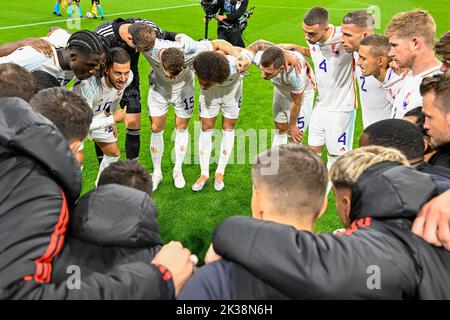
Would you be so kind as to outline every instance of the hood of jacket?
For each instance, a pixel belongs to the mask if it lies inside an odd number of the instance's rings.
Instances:
[[[29,104],[23,100],[18,98],[0,98],[0,144],[12,151],[16,153],[25,155],[33,159],[52,174],[72,201],[78,198],[81,190],[81,172],[80,167],[71,150],[64,136],[50,120],[33,110]]]
[[[77,203],[74,213],[71,220],[70,229],[72,235],[81,240],[94,244],[102,246],[116,246],[133,248],[153,246],[162,244],[157,216],[157,210],[154,201],[144,192],[124,186],[115,184],[109,184],[100,186],[81,197]]]
[[[436,194],[436,186],[431,176],[427,174],[419,172],[415,169],[411,167],[403,166],[393,162],[387,161],[377,164],[366,170],[352,187],[352,200],[350,217],[351,221],[366,217],[371,217],[377,219],[413,219],[425,203]]]

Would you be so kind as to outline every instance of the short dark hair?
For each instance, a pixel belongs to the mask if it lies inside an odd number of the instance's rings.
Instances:
[[[444,73],[423,79],[420,88],[420,92],[422,96],[424,96],[429,93],[434,92],[435,96],[435,100],[438,108],[444,114],[450,113],[450,76],[448,73]]]
[[[292,213],[305,214],[312,213],[315,215],[310,218],[316,219],[321,210],[326,193],[328,179],[327,170],[322,160],[306,146],[295,144],[277,146],[264,152],[258,156],[257,161],[252,170],[253,184],[256,188],[261,187],[268,191],[268,196],[278,209],[280,213]],[[278,169],[274,174],[266,170],[272,170],[276,165]]]
[[[162,52],[161,57],[161,62],[163,66],[164,69],[169,72],[172,76],[176,76],[181,73],[184,67],[185,63],[184,54],[180,49],[176,48],[167,48]]]
[[[72,34],[69,39],[67,45],[66,49],[72,50],[80,54],[85,55],[103,55],[107,53],[108,48],[106,43],[103,37],[92,31],[86,30],[82,30]]]
[[[442,57],[445,55],[450,55],[450,31],[447,31],[439,40],[439,41],[435,43],[435,49],[436,53]]]
[[[32,97],[36,92],[37,88],[32,76],[26,69],[16,64],[12,63],[5,63],[0,65],[0,97],[17,97],[29,102]]]
[[[202,52],[194,59],[193,66],[196,73],[199,78],[206,81],[212,81],[216,83],[222,83],[229,77],[230,73],[230,69],[228,61],[225,57],[219,53],[215,52]]]
[[[62,88],[49,88],[41,91],[34,95],[30,102],[32,108],[53,122],[55,126],[59,129],[66,139],[68,141],[75,140],[83,140],[87,135],[92,120],[93,114],[92,110],[80,96],[73,92]]]
[[[405,117],[414,117],[418,118],[419,116],[423,114],[421,105],[420,107],[417,107],[408,111],[404,116]]]
[[[110,50],[110,54],[112,63],[125,64],[130,62],[131,60],[129,55],[127,51],[122,48],[118,47],[115,47]]]
[[[49,73],[41,70],[36,70],[31,72],[31,74],[34,80],[37,87],[37,92],[48,88],[59,87],[60,87],[60,84],[56,77],[55,77]]]
[[[314,7],[307,12],[303,18],[303,21],[306,25],[311,26],[318,24],[322,26],[323,26],[329,23],[329,15],[328,11],[324,8],[320,7]]]
[[[369,51],[371,55],[375,57],[379,57],[383,56],[388,57],[391,48],[388,37],[381,35],[374,34],[368,36],[361,40],[360,45],[363,46],[368,46],[370,47]]]
[[[102,185],[111,184],[117,184],[125,186],[136,189],[142,191],[146,193],[151,197],[153,188],[152,179],[150,175],[146,169],[141,165],[137,162],[133,160],[121,160],[111,164],[106,168],[102,172],[99,178],[98,186]]]
[[[358,10],[349,13],[344,16],[342,22],[344,24],[353,24],[360,28],[366,28],[373,29],[375,25],[375,20],[372,14],[369,12],[365,10]]]
[[[153,49],[155,42],[156,37],[156,33],[154,29],[150,25],[143,23],[134,23],[129,26],[128,33],[132,36],[132,41],[138,50],[144,52]]]
[[[285,56],[284,51],[280,48],[276,46],[272,46],[272,47],[267,48],[263,53],[261,57],[261,62],[260,62],[263,67],[270,67],[272,64],[274,68],[278,69],[282,67],[285,63]]]
[[[422,134],[417,126],[405,120],[397,119],[387,119],[375,123],[367,127],[364,132],[367,138],[368,145],[373,145],[391,148],[398,150],[403,153],[408,160],[423,159],[425,147]]]

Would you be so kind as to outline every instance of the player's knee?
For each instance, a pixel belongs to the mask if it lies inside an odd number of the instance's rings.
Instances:
[[[207,123],[202,123],[202,131],[205,132],[210,131],[214,128],[213,127],[211,124]]]
[[[155,123],[154,121],[151,126],[151,129],[153,133],[157,133],[161,132],[165,129],[164,125]]]

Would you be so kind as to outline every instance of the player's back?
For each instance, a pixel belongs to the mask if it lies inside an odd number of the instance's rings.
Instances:
[[[318,94],[317,101],[317,106],[332,111],[352,111],[356,106],[356,90],[354,82],[354,67],[353,54],[346,52],[340,40],[342,33],[341,28],[330,25],[332,33],[329,39],[322,43],[309,44],[312,59],[314,64]]]
[[[313,94],[315,89],[315,77],[314,73],[312,69],[306,60],[303,55],[298,52],[292,51],[287,52],[293,56],[301,63],[302,69],[299,75],[294,68],[292,68],[286,71],[283,71],[273,78],[272,81],[277,89],[283,93],[287,94],[304,92],[306,94]]]
[[[176,78],[172,79],[166,76],[163,70],[161,59],[161,51],[170,48],[175,48],[184,51],[184,46],[181,42],[156,39],[154,48],[151,50],[143,53],[143,54],[152,67],[152,73],[151,77],[153,85],[160,86],[172,86],[181,87],[185,84],[194,81],[194,74],[192,66],[195,58],[200,52],[213,51],[214,49],[210,41],[200,41],[196,42],[196,48],[194,52],[190,54],[184,54],[184,68]]]

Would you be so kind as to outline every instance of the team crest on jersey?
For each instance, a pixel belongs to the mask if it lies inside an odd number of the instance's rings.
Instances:
[[[409,93],[408,94],[403,101],[403,108],[405,111],[410,103],[410,100],[411,92]]]
[[[335,57],[338,57],[340,54],[340,50],[338,46],[340,45],[337,44],[333,44],[331,49],[333,54],[334,54]]]
[[[156,147],[152,146],[151,146],[150,150],[151,148],[151,153],[155,154],[159,151],[158,150]]]

